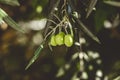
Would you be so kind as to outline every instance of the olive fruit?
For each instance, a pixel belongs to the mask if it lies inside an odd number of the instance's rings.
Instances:
[[[72,35],[68,34],[66,35],[65,35],[64,39],[64,43],[67,47],[71,47],[73,44],[73,39]]]
[[[56,46],[57,45],[55,39],[55,35],[52,35],[50,41],[50,45],[52,46]]]
[[[64,32],[62,32],[58,33],[55,37],[55,40],[57,45],[63,45],[64,43],[64,36],[65,36]]]

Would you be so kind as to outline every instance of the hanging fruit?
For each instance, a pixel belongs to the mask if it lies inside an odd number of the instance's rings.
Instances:
[[[52,46],[56,46],[57,45],[55,39],[55,35],[52,35],[50,41],[50,45]]]
[[[55,37],[55,40],[57,45],[63,45],[64,43],[64,36],[65,36],[64,32],[62,32],[58,33]]]
[[[73,38],[71,34],[66,34],[68,35],[65,35],[64,39],[64,43],[67,47],[71,47],[73,44]]]

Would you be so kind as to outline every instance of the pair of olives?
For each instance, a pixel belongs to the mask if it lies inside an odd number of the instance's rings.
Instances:
[[[64,32],[61,32],[56,35],[52,35],[50,40],[50,44],[51,46],[55,46],[59,45],[59,46],[64,44],[68,47],[71,47],[73,44],[73,36],[70,34],[66,34],[66,36]]]

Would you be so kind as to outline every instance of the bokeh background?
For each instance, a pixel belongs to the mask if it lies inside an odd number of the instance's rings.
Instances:
[[[118,1],[119,5],[117,6],[104,3],[105,0],[101,0],[97,2],[96,6],[96,10],[92,12],[88,18],[84,18],[86,15],[85,10],[89,2],[89,0],[76,0],[76,8],[81,15],[82,15],[81,18],[85,25],[87,25],[90,30],[98,37],[101,43],[100,45],[87,36],[82,32],[80,33],[82,34],[81,41],[82,49],[81,54],[77,55],[76,49],[74,47],[68,48],[64,46],[59,46],[53,47],[53,51],[52,52],[46,44],[46,46],[42,52],[41,52],[39,57],[33,65],[27,70],[25,70],[25,68],[32,57],[33,56],[36,49],[43,40],[43,36],[42,33],[43,33],[46,22],[46,18],[47,18],[51,8],[55,1],[53,0],[19,0],[20,6],[13,6],[0,3],[0,8],[1,8],[14,20],[27,32],[24,34],[19,32],[13,29],[9,26],[6,27],[2,26],[0,28],[0,80],[54,80],[112,80],[120,75],[120,21],[120,4],[119,0]],[[80,57],[78,60],[78,56],[84,56],[84,59]],[[84,68],[84,72],[80,70]]]

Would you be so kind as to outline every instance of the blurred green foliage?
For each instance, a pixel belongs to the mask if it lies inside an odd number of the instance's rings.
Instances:
[[[119,15],[120,17],[119,6],[119,0],[85,0],[78,0],[74,1],[70,0],[75,8],[73,10],[77,12],[77,17],[80,19],[72,19],[74,25],[72,26],[86,27],[76,31],[80,31],[80,35],[75,32],[75,41],[80,36],[80,43],[78,40],[75,44],[78,46],[73,46],[69,48],[63,45],[64,46],[58,46],[52,47],[52,52],[48,46],[48,42],[45,43],[44,48],[39,56],[38,55],[39,52],[37,52],[37,58],[38,58],[34,64],[27,70],[25,70],[25,68],[31,58],[35,55],[34,53],[37,47],[39,51],[41,49],[38,45],[34,44],[33,39],[35,35],[39,33],[40,34],[44,33],[44,30],[37,31],[33,30],[32,30],[25,34],[20,33],[10,28],[9,27],[10,26],[14,26],[15,30],[16,25],[20,25],[16,22],[22,21],[21,20],[26,23],[35,19],[39,20],[42,18],[48,18],[52,9],[54,9],[54,5],[58,0],[18,0],[20,1],[14,0],[0,0],[0,8],[4,10],[12,19],[7,17],[6,19],[1,19],[3,20],[9,25],[8,28],[4,30],[3,27],[2,29],[3,24],[0,24],[0,74],[0,80],[34,80],[32,79],[39,80],[77,80],[81,79],[86,80],[119,80],[120,66],[120,59],[119,55],[120,49],[119,51],[120,43],[120,30],[119,32],[120,26],[120,20]],[[55,13],[61,20],[63,15],[58,13],[62,13],[62,9],[60,6],[67,0],[61,0],[61,2],[58,7],[59,11],[55,11]],[[97,35],[101,43],[102,44],[99,44],[93,41],[89,36],[91,33],[91,31],[93,35]],[[105,24],[103,23],[107,20],[112,25],[111,28],[107,29]],[[84,31],[85,28],[87,28],[90,32],[90,34]],[[57,23],[59,23],[56,19],[52,18],[49,20],[53,20]],[[20,31],[22,27],[24,29],[22,25],[17,27],[21,27],[21,28],[17,28],[18,31]],[[79,24],[80,21],[82,25],[77,24],[73,21],[78,21]],[[70,16],[69,15],[70,19],[72,18],[71,14]],[[0,13],[0,20],[1,18],[1,11]],[[89,35],[87,37],[85,33]],[[13,7],[9,7],[12,5]],[[14,18],[15,21],[13,21]]]

